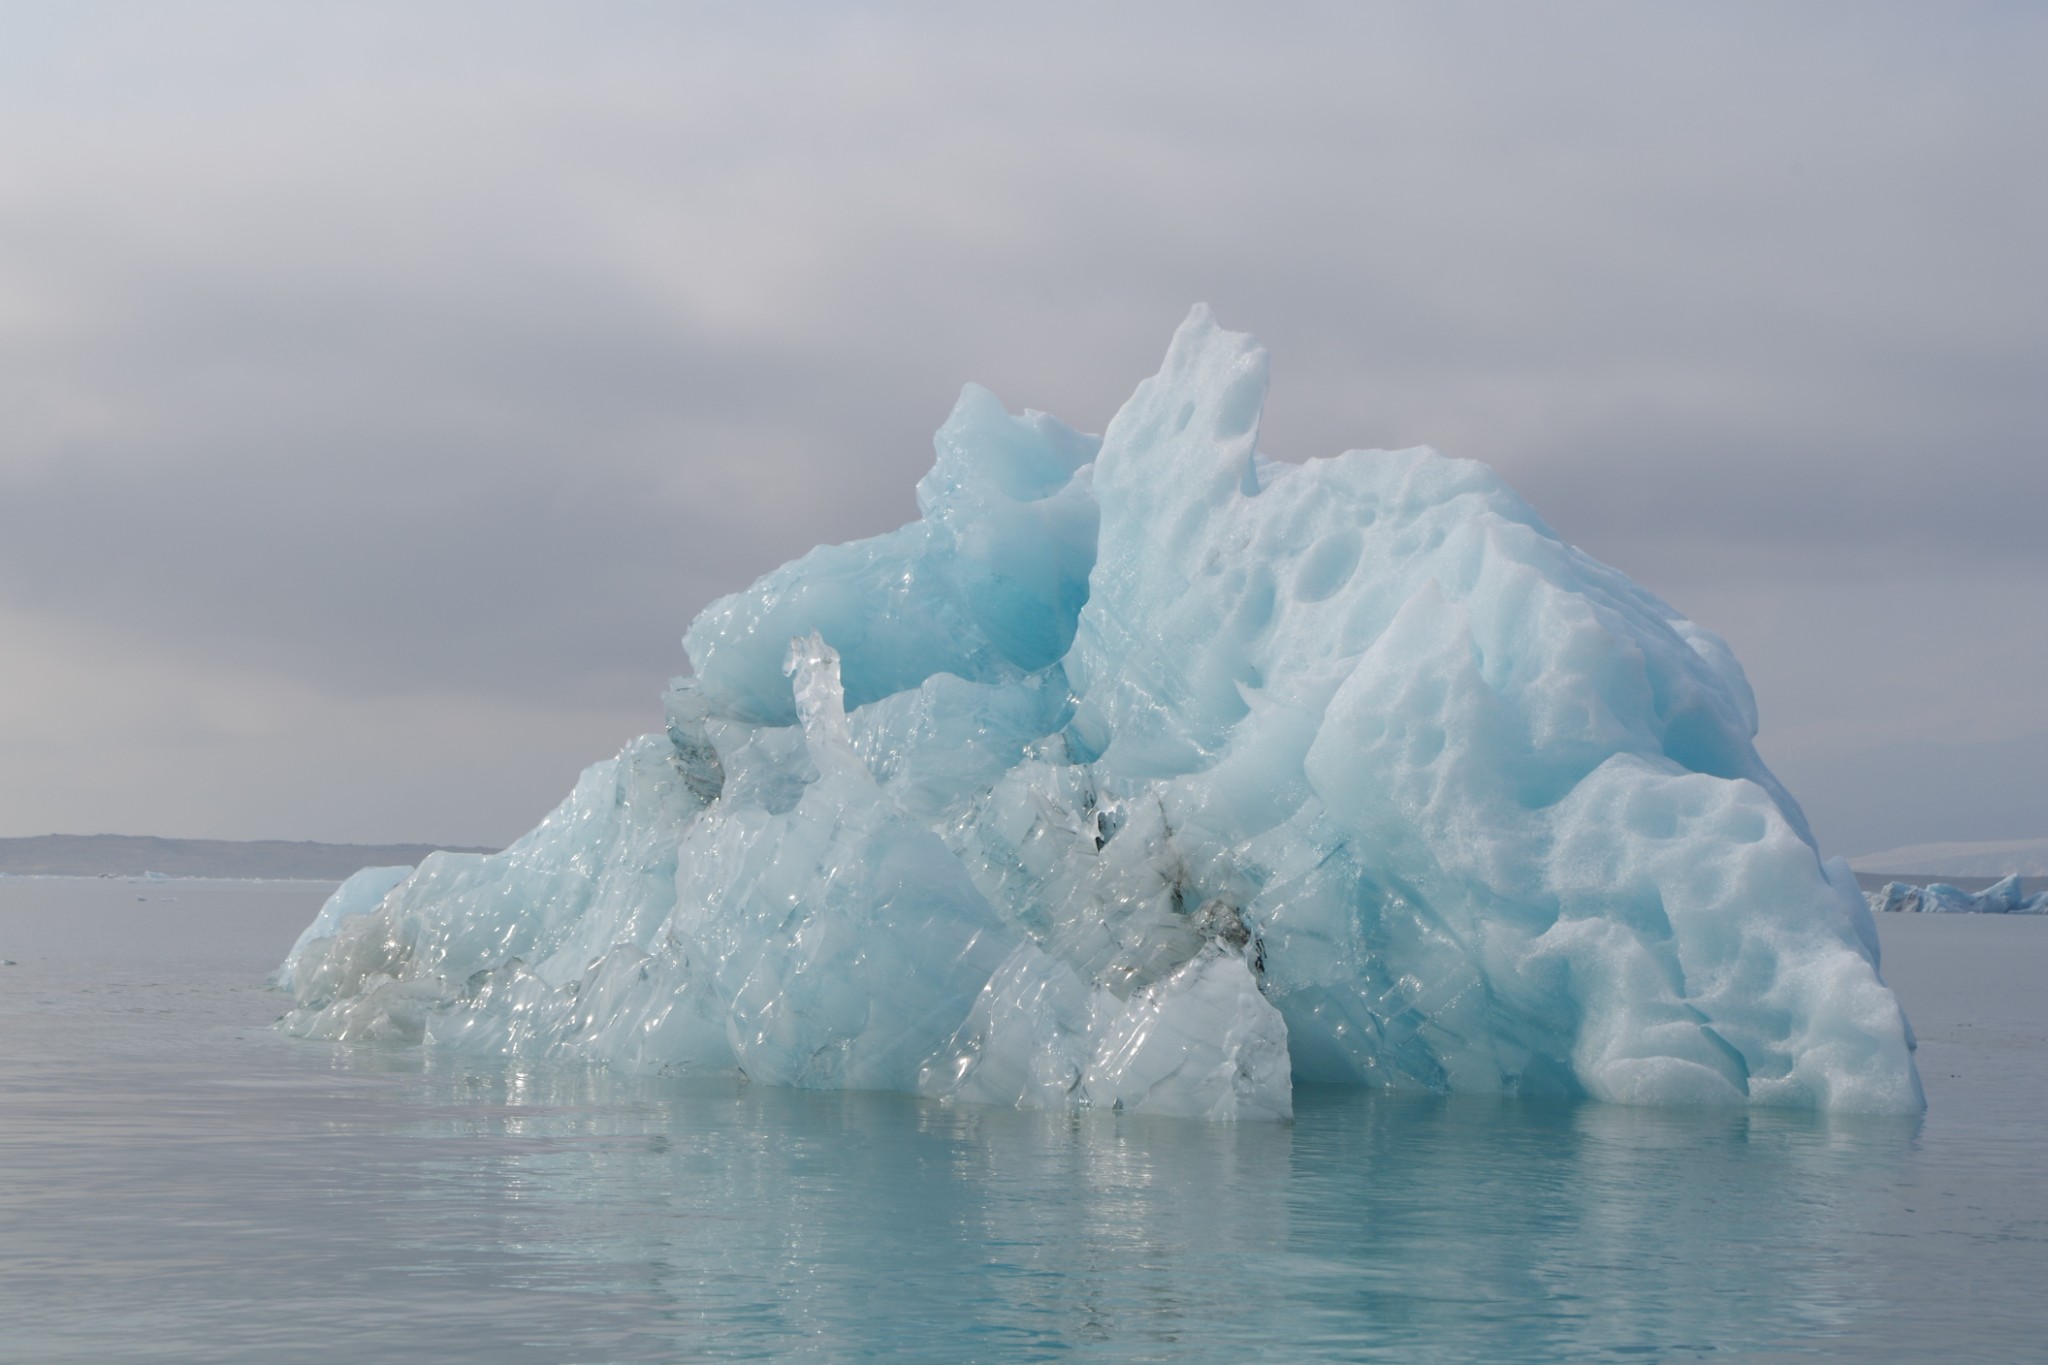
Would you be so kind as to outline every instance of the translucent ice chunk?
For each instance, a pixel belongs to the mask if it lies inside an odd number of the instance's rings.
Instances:
[[[936,439],[938,462],[917,488],[922,519],[893,533],[848,545],[820,547],[737,594],[710,604],[684,637],[700,690],[716,713],[753,723],[788,725],[796,719],[780,670],[784,646],[791,637],[818,632],[841,653],[847,704],[856,707],[912,687],[940,671],[979,681],[1007,678],[1058,663],[1068,647],[1096,553],[1096,509],[1084,473],[1098,443],[1039,413],[1013,418],[988,391],[970,385]]]
[[[387,893],[414,872],[413,866],[366,867],[348,877],[325,902],[313,921],[299,935],[278,975],[276,985],[288,991],[293,989],[293,968],[313,941],[334,936],[345,920],[370,913],[377,908]]]

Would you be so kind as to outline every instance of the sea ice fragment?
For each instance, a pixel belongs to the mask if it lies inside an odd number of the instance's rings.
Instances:
[[[1979,892],[1972,893],[1946,882],[1933,882],[1921,887],[1894,880],[1867,897],[1872,911],[1889,912],[2028,914],[2048,914],[2048,891],[2026,896],[2020,876],[2012,873]]]

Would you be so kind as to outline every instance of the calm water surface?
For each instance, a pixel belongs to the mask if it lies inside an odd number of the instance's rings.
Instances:
[[[1668,1112],[1302,1091],[1295,1124],[1233,1126],[947,1108],[897,1096],[808,1094],[284,1039],[269,1028],[283,1003],[263,982],[328,888],[294,884],[0,879],[0,1055],[0,1358],[9,1361],[634,1361],[745,1358],[1456,1360],[2048,1359],[2041,1288],[2048,1271],[2048,1002],[2048,922],[1980,917],[1887,919],[1887,969],[1917,1026],[1931,1112],[1916,1120]]]

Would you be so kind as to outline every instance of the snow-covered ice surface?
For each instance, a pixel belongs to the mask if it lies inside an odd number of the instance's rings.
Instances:
[[[1617,572],[1564,543],[1488,468],[1421,449],[1277,464],[1256,450],[1267,357],[1198,309],[1099,441],[970,386],[939,434],[917,521],[887,536],[816,550],[703,611],[684,637],[693,670],[667,697],[667,727],[588,770],[562,807],[501,855],[436,855],[393,886],[382,871],[348,883],[285,964],[294,1032],[336,1040],[395,1039],[496,1054],[581,1056],[631,1068],[727,1071],[790,1087],[896,1089],[979,1103],[1229,1119],[1288,1117],[1297,1081],[1692,1105],[1753,1104],[1911,1113],[1923,1105],[1905,1018],[1879,973],[1876,931],[1847,864],[1820,858],[1799,808],[1757,758],[1753,697],[1727,647]]]

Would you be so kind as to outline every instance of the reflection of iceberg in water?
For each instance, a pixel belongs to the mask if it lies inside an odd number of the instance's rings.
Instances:
[[[888,1093],[831,1094],[690,1079],[660,1082],[587,1068],[438,1057],[388,1099],[433,1157],[404,1167],[405,1186],[335,1209],[335,1237],[418,1204],[468,1209],[480,1243],[504,1249],[481,1293],[524,1293],[534,1358],[998,1359],[1108,1350],[1121,1359],[1566,1360],[1748,1352],[1869,1327],[1883,1303],[1882,1252],[1912,1220],[1886,1201],[1910,1167],[1920,1119],[1738,1110],[1721,1114],[1303,1088],[1294,1124],[1211,1125],[919,1103]],[[633,1338],[580,1337],[624,1322]]]
[[[1753,700],[1726,647],[1618,574],[1564,544],[1486,468],[1416,449],[1279,465],[1255,450],[1266,357],[1198,311],[1100,441],[969,388],[937,439],[937,463],[917,488],[922,518],[889,536],[817,550],[704,611],[685,638],[695,671],[669,694],[666,728],[595,768],[534,833],[494,857],[434,856],[397,887],[351,882],[286,966],[297,1031],[684,1070],[731,1068],[790,1087],[896,1089],[989,1103],[1232,1119],[1287,1116],[1296,1079],[1427,1090],[1910,1111],[1922,1104],[1904,1019],[1878,975],[1872,921],[1845,865],[1819,860],[1797,807],[1755,755]]]

